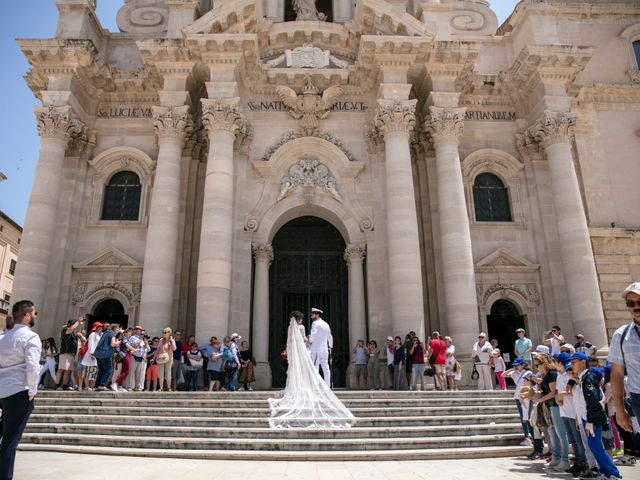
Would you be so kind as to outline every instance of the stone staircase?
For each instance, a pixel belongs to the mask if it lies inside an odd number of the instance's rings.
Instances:
[[[322,430],[270,429],[266,420],[270,412],[267,400],[274,392],[254,392],[96,393],[47,391],[39,392],[35,408],[20,445],[21,450],[203,459],[285,460],[393,460],[495,457],[521,455],[531,447],[520,447],[521,432],[511,392],[432,392],[356,391],[345,390],[335,392],[358,419],[357,425],[349,429]]]

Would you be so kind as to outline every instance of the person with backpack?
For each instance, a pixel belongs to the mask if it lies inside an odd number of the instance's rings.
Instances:
[[[78,320],[68,319],[66,326],[62,328],[60,339],[60,346],[58,362],[58,370],[56,376],[56,389],[73,390],[77,390],[77,386],[68,386],[70,375],[74,367],[75,358],[78,348],[77,334],[75,330],[83,325],[83,317],[80,317]]]
[[[240,339],[241,337],[235,333],[231,337],[225,336],[223,340],[224,345],[222,358],[223,360],[223,369],[225,373],[225,383],[223,388],[230,391],[236,391],[236,385],[238,373],[239,360],[238,355],[238,349],[235,340],[236,338]]]
[[[94,351],[94,356],[97,361],[98,371],[96,382],[96,391],[106,391],[113,372],[113,357],[115,352],[120,346],[120,340],[116,337],[120,332],[120,325],[114,325],[110,328],[106,328]]]
[[[97,375],[97,361],[93,354],[96,347],[102,335],[104,327],[100,322],[95,322],[92,327],[90,335],[80,351],[81,361],[83,368],[81,379],[79,385],[79,390],[82,390],[83,382],[85,391],[92,391],[95,386],[95,383]]]
[[[633,432],[631,415],[640,418],[640,282],[631,283],[623,292],[622,296],[632,318],[630,323],[619,328],[614,334],[611,341],[608,360],[611,365],[611,372],[610,376],[612,397],[615,404],[615,418],[618,425],[623,429],[629,432]],[[625,375],[626,377],[626,385],[631,398],[627,399],[625,393]]]

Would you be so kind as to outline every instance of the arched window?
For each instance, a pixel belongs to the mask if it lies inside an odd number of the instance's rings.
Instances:
[[[130,171],[122,171],[113,175],[105,188],[101,220],[131,221],[137,221],[139,217],[141,190],[141,184],[138,175]]]
[[[110,317],[124,314],[124,308],[122,304],[119,300],[111,298],[107,298],[99,302],[94,309],[93,315],[98,316],[106,317]]]
[[[508,222],[512,221],[509,199],[508,190],[500,179],[496,175],[489,173],[482,173],[476,177],[473,187],[473,195],[476,221],[501,222]]]
[[[640,40],[637,40],[633,42],[633,50],[634,50],[637,67],[638,68],[640,69]]]

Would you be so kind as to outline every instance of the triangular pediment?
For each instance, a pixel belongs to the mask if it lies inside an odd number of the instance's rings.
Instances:
[[[91,267],[137,267],[141,265],[138,262],[115,247],[108,247],[108,248],[95,255],[94,255],[73,266],[76,268]]]
[[[256,0],[241,0],[239,1],[231,1],[221,2],[215,7],[183,30],[186,35],[198,34],[240,33],[250,33],[255,31],[256,17]]]
[[[532,262],[512,252],[506,248],[499,248],[499,249],[478,262],[476,265],[476,271],[498,271],[502,270],[507,271],[534,271],[539,269],[539,265]]]

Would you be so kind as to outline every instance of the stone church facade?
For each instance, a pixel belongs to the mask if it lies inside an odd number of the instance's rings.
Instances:
[[[32,67],[25,78],[42,105],[35,108],[42,148],[20,248],[13,298],[31,298],[39,305],[41,336],[57,335],[64,320],[81,315],[143,325],[153,335],[167,325],[194,334],[201,343],[236,331],[251,341],[260,386],[278,385],[289,310],[321,307],[336,336],[334,359],[338,384],[347,383],[350,352],[359,337],[378,340],[415,331],[422,337],[435,329],[452,336],[463,361],[480,331],[488,331],[508,353],[515,326],[524,326],[537,341],[552,324],[559,324],[568,338],[579,332],[600,348],[628,315],[618,294],[631,280],[640,280],[640,191],[636,185],[640,140],[640,9],[635,1],[523,0],[502,26],[485,1],[312,0],[126,0],[117,17],[120,33],[103,30],[95,14],[95,0],[57,0],[59,20],[55,38],[17,41]]]

